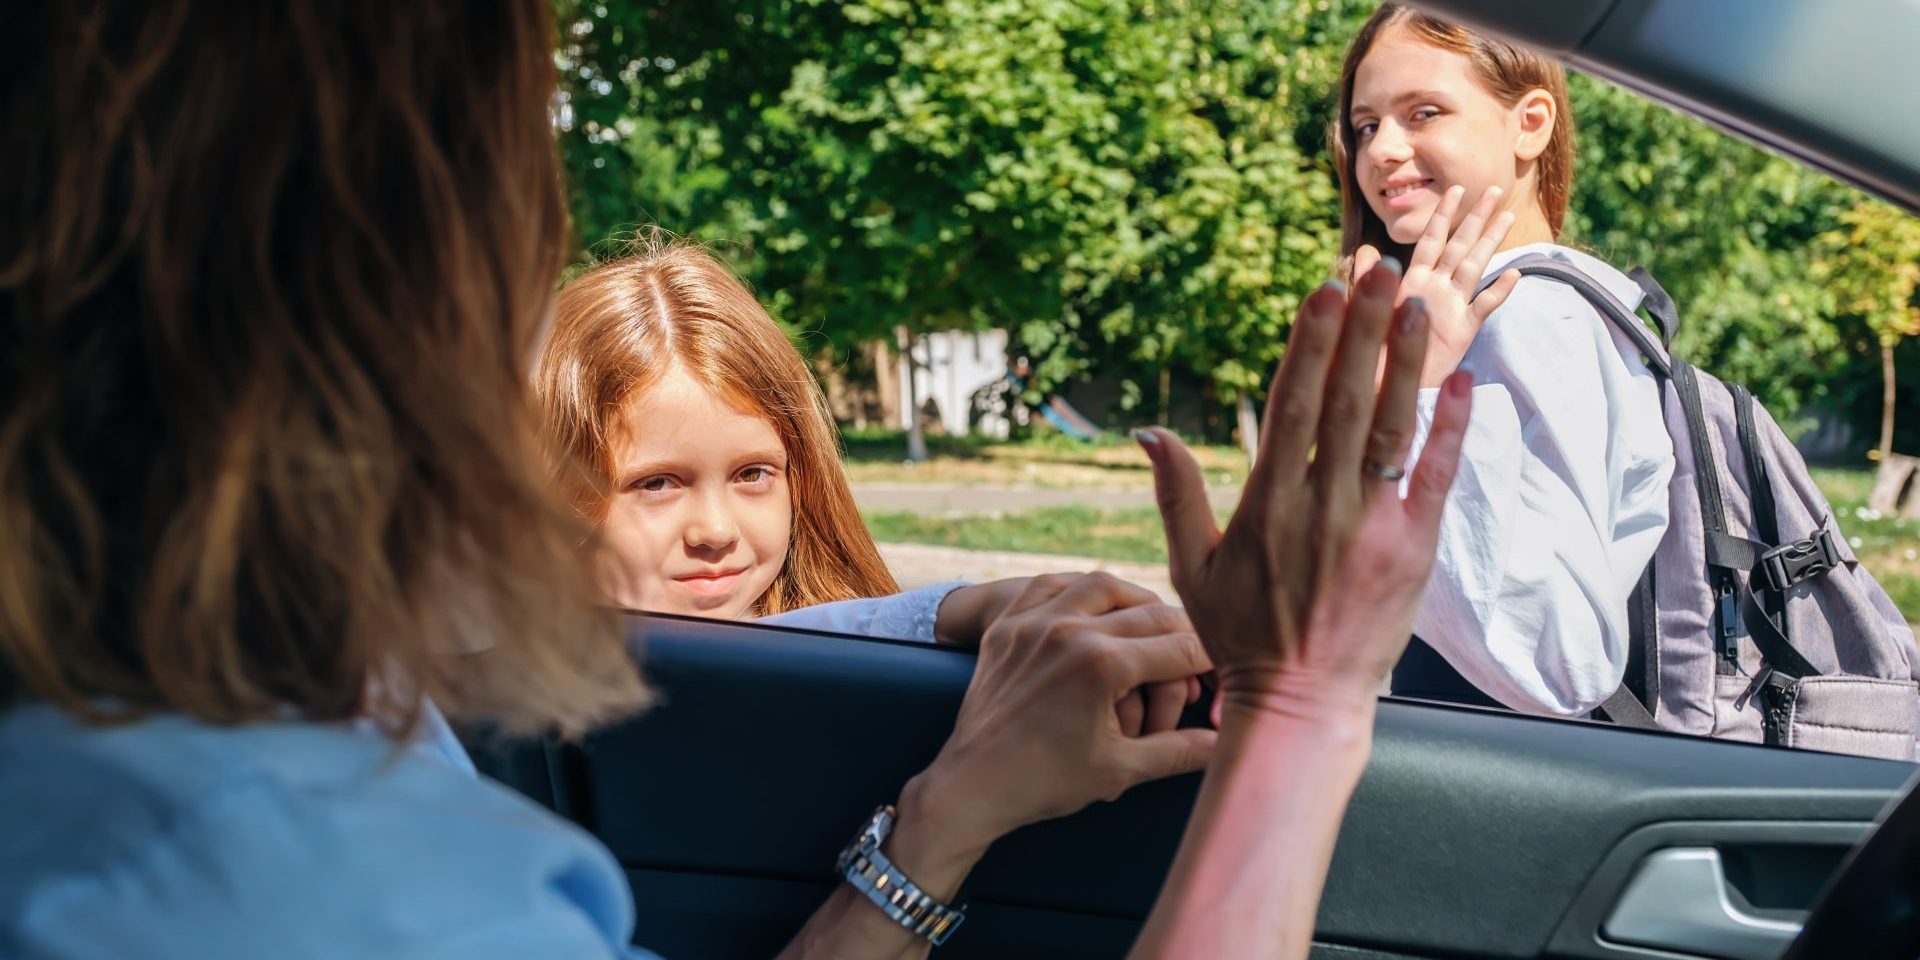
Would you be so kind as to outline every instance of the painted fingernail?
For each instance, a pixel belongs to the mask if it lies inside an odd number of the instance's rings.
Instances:
[[[1399,331],[1405,335],[1413,333],[1426,313],[1427,309],[1423,299],[1419,297],[1410,297],[1405,303],[1399,321]]]
[[[1462,370],[1456,372],[1445,381],[1443,388],[1449,396],[1457,398],[1464,396],[1469,393],[1474,383],[1474,378],[1471,372]]]
[[[1323,289],[1330,289],[1338,293],[1343,296],[1347,295],[1348,289],[1347,283],[1337,278],[1333,278],[1326,281],[1322,286]]]
[[[1159,437],[1153,431],[1143,428],[1132,430],[1132,436],[1142,449],[1153,467],[1157,470],[1163,447]]]
[[[1384,257],[1378,264],[1377,269],[1384,269],[1396,276],[1402,275],[1403,269],[1401,264],[1395,257]]]

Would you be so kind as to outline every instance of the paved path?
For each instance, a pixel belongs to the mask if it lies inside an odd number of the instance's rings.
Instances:
[[[976,582],[1049,573],[1101,570],[1151,589],[1169,603],[1179,603],[1164,565],[1108,561],[1079,557],[972,550],[932,545],[879,543],[880,553],[904,590],[955,580]]]
[[[905,511],[933,515],[953,515],[1007,513],[1055,507],[1081,506],[1099,510],[1116,510],[1154,507],[1154,493],[1150,490],[1124,490],[982,487],[916,484],[875,484],[856,485],[853,490],[857,505],[862,511]],[[1229,509],[1238,501],[1239,487],[1217,487],[1209,489],[1209,498],[1217,509]]]

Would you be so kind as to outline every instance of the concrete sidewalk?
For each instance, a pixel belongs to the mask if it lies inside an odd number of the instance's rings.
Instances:
[[[1108,561],[1081,557],[972,550],[930,545],[882,543],[878,545],[883,558],[903,589],[912,589],[937,583],[958,580],[977,582],[1050,573],[1104,571],[1152,590],[1167,603],[1179,603],[1164,565]]]
[[[1151,508],[1156,504],[1151,490],[990,487],[920,484],[872,484],[854,485],[853,492],[858,507],[863,511],[907,511],[930,515],[1001,514],[1056,507],[1079,506],[1099,510]],[[1239,487],[1209,488],[1209,499],[1217,509],[1230,509],[1239,501]]]

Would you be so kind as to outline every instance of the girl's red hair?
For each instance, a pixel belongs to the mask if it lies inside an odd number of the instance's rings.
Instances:
[[[626,437],[628,404],[675,363],[737,408],[765,417],[780,436],[789,458],[788,478],[792,499],[792,533],[783,568],[753,609],[762,616],[820,603],[893,594],[898,590],[858,512],[839,458],[839,445],[825,399],[800,354],[746,286],[710,253],[693,245],[654,241],[637,254],[596,266],[564,289],[556,301],[554,323],[535,376],[550,437],[575,466],[572,487],[577,508],[595,524],[606,518],[617,469],[614,457]]]

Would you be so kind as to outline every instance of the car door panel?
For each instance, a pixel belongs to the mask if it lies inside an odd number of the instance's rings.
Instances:
[[[1759,836],[1790,848],[1808,838],[1837,850],[1873,820],[1913,772],[1907,764],[1787,751],[1440,705],[1387,701],[1381,707],[1373,757],[1342,831],[1316,930],[1317,957],[1451,957],[1632,956],[1594,935],[1642,855],[1648,828],[1669,825],[1663,844],[1727,844],[1729,863],[1763,846],[1725,825],[1812,825],[1811,834]],[[876,805],[892,801],[905,781],[934,758],[952,724],[970,676],[973,655],[964,651],[751,626],[664,618],[649,622],[643,662],[663,701],[650,713],[571,744],[505,744],[476,751],[483,766],[591,830],[609,846],[634,881],[639,941],[670,956],[770,956],[831,888],[833,859]],[[941,954],[963,957],[1107,957],[1121,954],[1151,904],[1175,849],[1200,778],[1189,776],[1147,785],[1068,818],[1024,828],[994,846],[968,883],[969,919]],[[1817,852],[1795,859],[1745,857],[1761,875],[1837,861]]]

